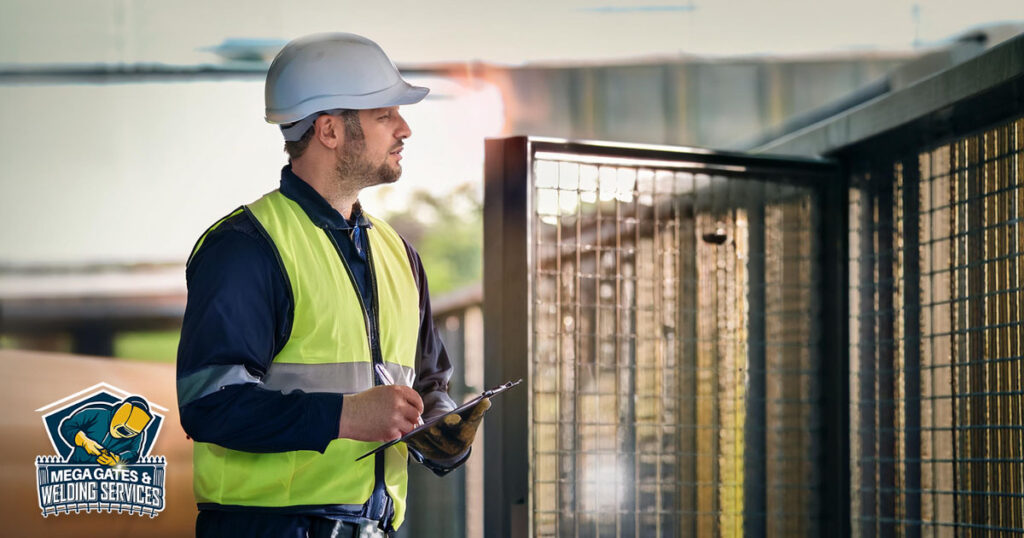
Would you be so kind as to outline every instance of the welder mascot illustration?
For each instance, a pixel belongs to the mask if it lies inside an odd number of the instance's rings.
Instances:
[[[144,398],[137,396],[131,396],[114,405],[102,404],[94,404],[77,410],[62,422],[59,429],[62,437],[75,448],[67,460],[68,463],[95,463],[108,466],[133,463],[139,458],[145,439],[145,430],[153,418],[148,404]]]

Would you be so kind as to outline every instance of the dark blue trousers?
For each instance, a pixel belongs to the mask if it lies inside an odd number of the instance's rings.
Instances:
[[[205,538],[358,538],[359,532],[357,526],[326,518],[314,516],[275,514],[255,512],[239,512],[208,510],[201,510],[196,521],[196,538]]]

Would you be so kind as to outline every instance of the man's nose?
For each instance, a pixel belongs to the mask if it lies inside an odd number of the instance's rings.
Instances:
[[[398,117],[400,124],[398,128],[395,133],[395,137],[400,140],[402,140],[411,136],[411,129],[409,125],[404,118],[404,117],[399,114]]]

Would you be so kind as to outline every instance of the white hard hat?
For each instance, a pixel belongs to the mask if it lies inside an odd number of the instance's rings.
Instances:
[[[291,41],[277,54],[268,71],[265,88],[266,121],[275,124],[288,124],[300,121],[319,112],[340,109],[370,109],[417,103],[427,95],[429,88],[414,86],[405,81],[394,64],[376,43],[364,37],[348,33],[327,33],[307,36]]]

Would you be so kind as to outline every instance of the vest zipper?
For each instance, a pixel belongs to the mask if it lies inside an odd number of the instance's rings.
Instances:
[[[383,364],[382,353],[380,349],[379,306],[378,292],[375,274],[375,270],[369,238],[369,234],[365,235],[366,246],[366,257],[368,266],[371,292],[371,302],[370,319],[373,326],[373,332],[376,338],[371,346],[372,357],[375,364]]]
[[[356,294],[362,312],[371,354],[371,364],[384,363],[379,347],[379,328],[377,322],[377,291],[371,252],[369,245],[369,237],[366,237],[366,251],[371,290],[372,311],[367,308],[353,273],[340,247],[330,231],[324,228],[324,232],[330,240],[340,258]],[[383,384],[374,371],[373,373],[374,385],[377,386]]]
[[[371,355],[371,364],[384,364],[379,346],[378,295],[369,234],[365,234],[366,257],[371,290],[371,308],[367,309],[360,290],[353,273],[339,245],[329,230],[323,228],[339,256],[352,284],[363,314]],[[388,504],[384,473],[385,469],[384,452],[380,452],[375,455],[374,468],[375,480],[374,489],[369,501],[370,505],[366,507],[368,518],[383,518],[389,516],[385,512]],[[375,387],[383,384],[375,368],[371,367]],[[384,524],[390,527],[390,520]]]

